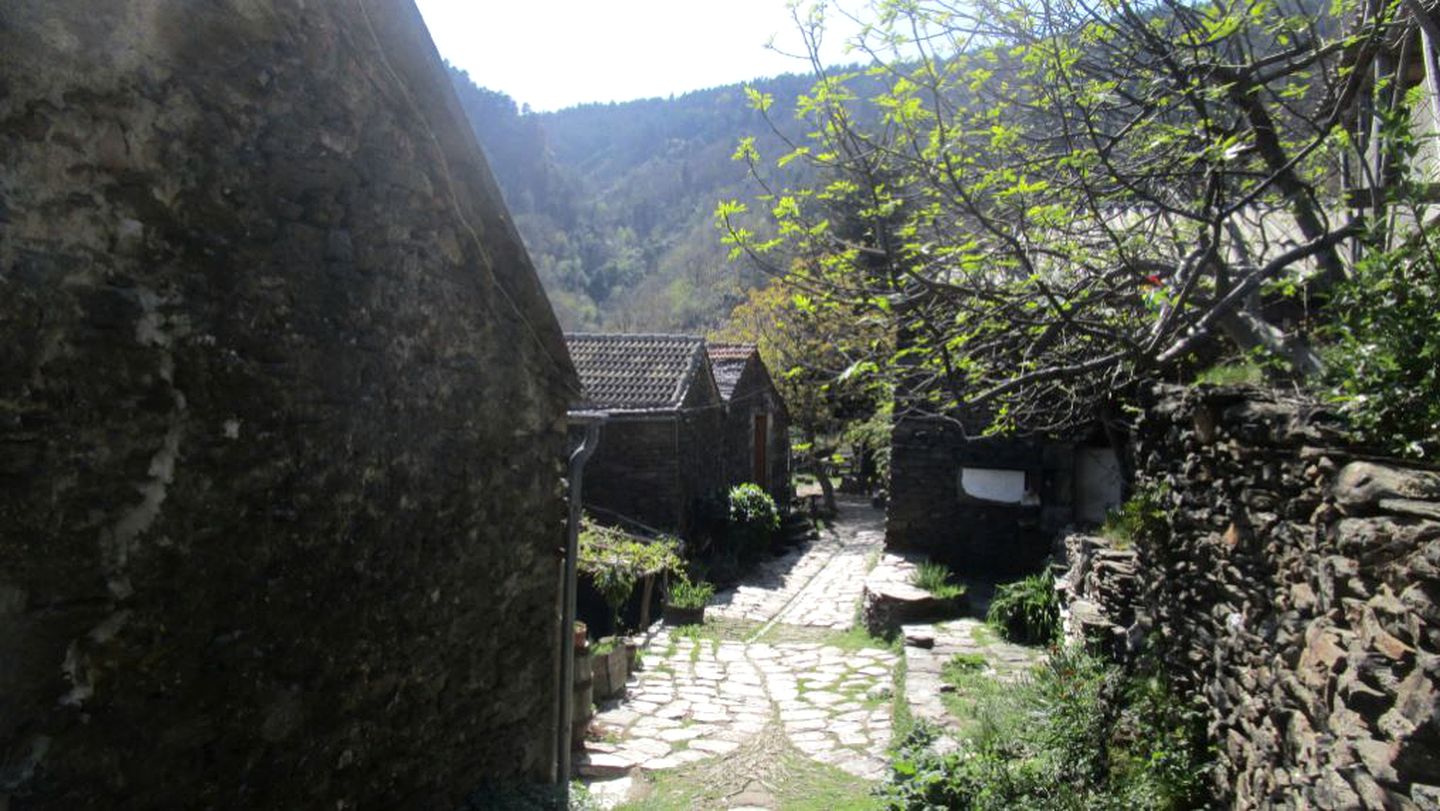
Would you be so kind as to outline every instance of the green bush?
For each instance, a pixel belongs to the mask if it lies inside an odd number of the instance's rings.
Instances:
[[[611,610],[614,632],[620,633],[620,611],[632,593],[637,580],[643,576],[681,570],[681,562],[676,552],[679,542],[666,536],[653,541],[638,538],[616,528],[599,525],[587,516],[582,519],[579,541],[577,571],[589,577]]]
[[[1128,675],[1077,648],[1057,650],[1028,680],[986,693],[983,723],[953,753],[939,754],[933,745],[940,731],[922,723],[906,735],[894,752],[889,779],[876,791],[887,809],[1153,809],[1171,811],[1204,807],[1208,749],[1204,744],[1202,716],[1190,705],[1174,697],[1159,678],[1144,672]]]
[[[1052,577],[1045,571],[1015,582],[998,586],[990,604],[986,619],[1003,637],[1011,641],[1031,644],[1052,642],[1058,637],[1060,628],[1059,603]]]
[[[1149,488],[1136,493],[1122,505],[1108,511],[1099,534],[1114,543],[1117,548],[1128,548],[1139,538],[1153,535],[1164,528],[1166,516],[1163,497],[1164,491],[1159,488]]]
[[[769,549],[775,534],[780,527],[780,515],[773,498],[755,483],[745,483],[733,487],[728,493],[728,512],[729,532],[734,548],[743,559],[753,559]]]
[[[952,573],[948,567],[938,562],[925,562],[920,564],[910,579],[911,584],[928,592],[940,599],[952,599],[963,595],[966,590],[965,586],[951,582]]]
[[[1351,278],[1339,287],[1329,307],[1334,319],[1323,355],[1326,362],[1325,380],[1330,398],[1342,407],[1354,427],[1365,440],[1387,451],[1412,458],[1433,459],[1440,451],[1440,268],[1428,244],[1438,236],[1432,231],[1416,234],[1410,242],[1391,252],[1373,252],[1356,264]]]

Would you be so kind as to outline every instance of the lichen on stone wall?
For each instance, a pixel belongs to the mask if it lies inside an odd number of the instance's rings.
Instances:
[[[483,779],[545,780],[554,761],[556,645],[566,408],[577,386],[554,318],[413,4],[395,3],[22,0],[0,4],[0,361],[0,807],[455,807]]]

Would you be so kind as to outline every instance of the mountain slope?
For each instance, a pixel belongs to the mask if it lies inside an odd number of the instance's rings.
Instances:
[[[725,260],[728,251],[713,223],[712,213],[719,199],[754,197],[744,165],[730,159],[738,140],[754,134],[762,154],[772,158],[785,149],[758,113],[749,108],[742,84],[694,92],[673,98],[589,105],[539,115],[521,111],[507,95],[476,86],[465,73],[453,69],[450,75],[558,313],[567,328],[698,332],[721,323],[747,290],[764,282],[752,268]],[[752,83],[777,99],[771,115],[784,126],[791,126],[794,99],[809,87],[810,77],[789,75]]]

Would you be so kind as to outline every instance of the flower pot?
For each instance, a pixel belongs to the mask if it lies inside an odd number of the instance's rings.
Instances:
[[[667,626],[677,626],[703,624],[705,607],[683,607],[672,605],[666,605],[663,612],[664,621]]]

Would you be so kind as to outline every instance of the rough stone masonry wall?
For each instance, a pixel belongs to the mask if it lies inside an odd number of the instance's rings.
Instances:
[[[558,547],[563,543],[564,407],[574,382],[560,334],[415,8],[407,1],[8,0],[0,6],[0,515],[0,808],[453,808],[485,778],[543,779],[553,761]]]
[[[1218,747],[1219,770],[1214,779],[1223,800],[1237,808],[1440,808],[1440,475],[1367,460],[1347,440],[1333,416],[1305,401],[1249,390],[1154,388],[1135,433],[1140,487],[1163,487],[1170,539],[1139,546],[1139,571],[1159,648],[1186,688],[1199,691],[1211,711],[1210,728]]]
[[[1056,532],[1073,521],[1072,486],[1073,454],[1069,445],[1023,439],[968,437],[953,422],[943,419],[904,418],[893,427],[889,495],[886,508],[886,549],[922,552],[965,576],[1014,576],[1034,572],[1046,564]],[[964,466],[1024,470],[1033,481],[1042,506],[1000,504],[960,497],[959,474]]]

